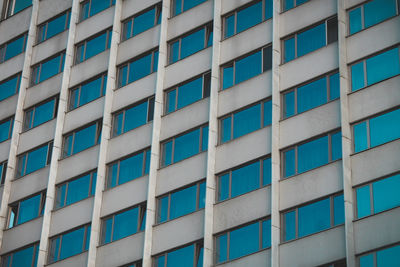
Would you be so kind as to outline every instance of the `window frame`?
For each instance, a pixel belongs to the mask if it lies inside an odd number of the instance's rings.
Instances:
[[[7,172],[8,160],[6,160],[2,162],[1,161],[0,166],[2,166],[0,173],[0,186],[4,184],[5,182],[6,174]]]
[[[53,140],[50,141],[35,147],[18,155],[17,156],[17,166],[15,174],[15,179],[18,179],[25,176],[40,170],[41,169],[45,168],[46,166],[50,165],[52,154],[53,144]],[[28,157],[29,159],[29,154],[47,145],[47,149],[46,162],[45,166],[34,171],[29,173],[26,173],[27,160],[25,158],[24,161],[24,166],[22,166],[23,174],[21,173],[20,166],[20,162],[23,157]]]
[[[11,139],[13,130],[14,122],[15,118],[14,115],[10,117],[8,117],[0,121],[0,125],[7,122],[10,122],[10,126],[8,132],[8,138],[3,141],[0,140],[0,144],[7,141]],[[1,176],[0,178],[1,180]]]
[[[23,133],[37,127],[50,121],[56,118],[57,116],[58,107],[59,101],[59,95],[55,95],[40,102],[28,108],[24,109],[23,129]],[[52,119],[42,123],[35,126],[33,126],[33,124],[35,117],[36,109],[40,106],[48,103],[52,101],[54,101],[54,103],[52,115]],[[28,116],[26,115],[30,112],[32,112],[32,117],[31,117],[29,122],[29,126],[27,126],[28,120],[27,122]]]
[[[8,204],[7,219],[7,224],[6,229],[11,229],[34,220],[42,216],[43,216],[46,199],[46,190],[36,193],[32,194],[16,201],[10,204]],[[40,195],[40,203],[38,209],[38,214],[33,218],[24,222],[18,224],[18,220],[20,215],[21,210],[20,206],[22,201],[28,200],[39,195]],[[11,219],[12,220],[11,216],[13,208],[15,208],[15,206],[17,211],[15,216],[12,223]]]
[[[0,45],[0,64],[12,59],[25,52],[26,50],[28,36],[28,32],[25,32],[11,39]],[[22,51],[14,56],[8,59],[5,59],[6,54],[7,50],[7,46],[11,43],[23,37],[24,38]]]
[[[46,40],[50,39],[67,30],[69,27],[71,15],[71,9],[68,9],[60,13],[45,21],[38,25],[37,24],[37,29],[36,40],[37,40],[36,44],[39,44],[46,41]],[[64,27],[64,29],[57,34],[49,38],[47,37],[48,25],[51,22],[64,15],[66,15],[66,19]],[[42,41],[40,37],[43,29],[45,30],[44,35],[45,36],[43,40]]]
[[[182,0],[181,4],[180,13],[176,14],[175,15],[176,5],[176,0],[172,0],[171,3],[170,14],[170,18],[172,18],[181,14],[198,6],[208,1],[209,0],[204,0],[200,3],[188,9],[184,10],[184,1],[186,1],[187,0]]]
[[[7,266],[5,265],[5,263],[8,257],[10,257],[9,265],[6,265],[9,266],[13,266],[13,260],[15,253],[22,251],[31,247],[33,247],[33,255],[30,267],[34,267],[37,265],[34,265],[35,261],[37,260],[39,248],[39,243],[37,242],[27,245],[23,246],[11,251],[6,253],[6,254],[1,255],[1,257],[0,266]]]
[[[13,95],[10,96],[3,99],[0,99],[0,102],[5,100],[15,95],[19,92],[19,88],[21,83],[21,79],[22,73],[20,72],[15,74],[14,74],[8,77],[3,80],[0,81],[0,86],[5,83],[9,81],[15,79],[13,78],[17,78],[17,82],[16,87],[14,91]]]
[[[66,51],[64,50],[62,51],[57,53],[31,66],[31,71],[30,86],[32,87],[46,81],[46,80],[50,79],[63,72],[64,64],[65,63]],[[53,59],[58,58],[56,57],[60,57],[60,63],[58,67],[59,68],[57,73],[44,80],[40,80],[43,65]],[[36,78],[38,78],[37,82]]]
[[[194,241],[172,248],[152,256],[152,260],[153,262],[152,266],[157,267],[166,267],[168,263],[168,254],[175,251],[194,245],[193,262],[193,267],[197,266],[197,261],[199,258],[201,249],[205,250],[204,249],[204,244],[202,239]],[[157,261],[158,257],[159,259],[160,257],[164,257],[164,266],[158,266]]]
[[[15,1],[17,0],[8,0],[4,1],[5,5],[3,6],[2,19],[3,20],[5,20],[12,16],[13,16],[32,6],[32,3],[28,6],[24,8],[17,12],[15,12]]]
[[[108,7],[94,14],[91,14],[92,4],[92,0],[88,0],[80,2],[79,13],[79,19],[78,23],[83,21],[95,15],[100,13],[105,10],[115,5],[115,0],[108,0],[110,4],[109,5]],[[89,3],[88,10],[88,17],[85,17],[84,10],[84,5],[88,3]]]
[[[303,3],[297,4],[297,0],[293,0],[294,2],[294,6],[292,8],[286,9],[285,4],[285,0],[282,0],[281,3],[281,13],[283,13],[293,9],[304,4],[305,4],[311,0],[308,0]]]
[[[82,63],[104,52],[109,49],[110,49],[111,40],[112,36],[112,28],[108,28],[108,29],[102,31],[94,34],[83,40],[75,44],[75,48],[74,65],[77,65]],[[87,58],[86,56],[87,44],[88,42],[93,40],[103,35],[104,33],[106,36],[105,49],[99,53]],[[81,54],[82,52],[82,57],[83,57],[82,61],[80,60]]]

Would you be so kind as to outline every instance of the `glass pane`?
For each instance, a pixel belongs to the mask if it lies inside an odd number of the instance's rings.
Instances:
[[[176,90],[173,90],[167,93],[167,113],[168,113],[172,112],[176,110]]]
[[[133,234],[137,232],[138,228],[138,223],[139,207],[138,209],[137,207],[119,214],[115,215],[114,221],[114,225],[113,240],[118,240],[125,237]]]
[[[340,196],[336,196],[333,198],[334,206],[334,225],[336,225],[344,223],[345,219],[344,220],[345,215],[344,206],[344,196],[342,195],[338,195]]]
[[[233,69],[233,65],[231,65],[223,68],[223,80],[222,89],[225,89],[230,87],[233,86],[234,83],[233,78],[233,73],[234,73]]]
[[[295,149],[291,149],[289,150],[284,152],[284,177],[286,177],[294,175],[296,173],[296,169],[295,164],[296,166],[295,157]]]
[[[336,73],[329,76],[329,86],[330,91],[329,100],[334,100],[339,98],[340,96],[340,80],[339,73]]]
[[[330,199],[328,198],[299,208],[298,211],[298,233],[299,237],[300,237],[324,230],[331,226],[330,209]]]
[[[325,23],[323,23],[310,29],[297,35],[297,57],[299,57],[313,51],[318,49],[326,45],[326,40]]]
[[[128,84],[129,83],[130,83],[142,78],[151,73],[152,54],[151,53],[130,63],[129,76]]]
[[[261,13],[263,12],[262,7],[262,1],[259,2],[254,4],[248,7],[237,12],[237,25],[236,32],[239,33],[261,22],[263,14]]]
[[[223,143],[228,141],[231,140],[231,117],[227,117],[221,121],[221,142]]]
[[[143,174],[143,153],[140,153],[135,155],[121,161],[120,162],[119,179],[118,184],[121,184],[132,180],[142,176]]]
[[[400,266],[400,256],[399,258],[400,250],[400,245],[395,245],[397,246],[392,247],[382,250],[376,252],[377,261],[377,265],[378,267],[383,266]]]
[[[168,143],[163,144],[163,164],[161,165],[165,166],[168,165],[172,163],[172,141],[166,142]]]
[[[131,130],[147,123],[147,107],[148,105],[147,101],[146,101],[125,111],[124,132]]]
[[[271,162],[271,158],[266,158],[268,159],[263,160],[263,186],[271,184],[272,175],[272,171],[271,166],[272,168]]]
[[[61,57],[63,56],[58,56],[56,57],[51,59],[43,63],[42,63],[41,67],[40,78],[38,82],[41,82],[59,73],[60,69],[60,65]]]
[[[367,216],[371,214],[371,209],[370,190],[370,185],[365,185],[367,186],[360,187],[356,189],[357,203],[357,218],[361,218]]]
[[[179,40],[175,42],[170,45],[170,57],[169,62],[172,63],[178,61],[180,59],[179,54],[179,46],[180,42]]]
[[[119,69],[119,73],[118,82],[119,87],[125,86],[127,84],[128,66],[126,65],[124,66],[123,67]]]
[[[168,220],[168,208],[169,196],[165,196],[165,197],[159,199],[158,202],[158,222],[160,223]]]
[[[244,81],[249,79],[261,73],[262,71],[261,65],[262,61],[261,55],[261,51],[259,51],[246,57],[242,59],[236,61],[235,72],[235,84],[237,84]]]
[[[263,48],[263,72],[267,71],[268,70],[272,69],[272,46],[267,46],[269,47]]]
[[[258,104],[256,105],[248,108],[234,114],[233,115],[233,138],[237,138],[244,135],[257,130],[260,129],[261,125],[260,126],[261,117],[260,119],[261,113],[261,106],[262,105]]]
[[[364,18],[365,28],[367,28],[380,22],[386,19],[396,15],[396,0],[373,0],[375,1],[371,1],[364,4]]]
[[[272,101],[270,100],[263,103],[264,107],[263,105],[263,126],[271,125],[272,123]]]
[[[229,198],[229,177],[230,177],[229,173],[228,173],[219,177],[218,192],[218,200],[220,200],[221,201]]]
[[[256,222],[247,226],[234,230],[230,232],[229,253],[229,260],[235,259],[242,256],[250,254],[259,250],[259,222]]]
[[[284,41],[284,62],[288,62],[294,59],[296,54],[295,51],[295,38],[293,37]],[[289,0],[292,1],[294,0]]]
[[[265,0],[265,17],[264,19],[266,20],[272,18],[273,12],[273,0]]]
[[[66,27],[66,24],[67,14],[63,14],[63,15],[59,17],[48,22],[47,26],[47,30],[46,39],[50,38],[55,35],[64,31]]]
[[[14,14],[17,13],[31,5],[32,5],[32,0],[15,0],[15,4],[14,11],[13,15]]]
[[[206,193],[206,182],[203,182],[199,184],[199,209],[201,209],[205,207]]]
[[[42,147],[41,147],[33,151],[29,152],[27,161],[25,174],[28,174],[33,172],[45,166],[47,161],[47,152],[48,148],[47,145]]]
[[[162,256],[158,256],[160,257],[156,258],[155,265],[157,267],[164,267],[165,265],[165,257],[164,255]]]
[[[374,213],[381,212],[395,207],[400,206],[400,173],[391,177],[383,179],[373,183],[373,201]]]
[[[103,223],[103,244],[108,243],[112,241],[112,226],[113,218],[107,218]]]
[[[179,161],[187,158],[198,153],[199,153],[200,147],[200,128],[195,130],[178,137],[175,139],[174,154],[174,162],[178,162]]]
[[[80,253],[83,249],[83,243],[84,239],[85,227],[83,227],[63,235],[62,239],[60,257],[59,259],[61,260],[66,258]]]
[[[124,40],[126,40],[130,38],[131,36],[132,38],[132,19],[130,19],[130,20],[124,23],[123,28],[123,36]]]
[[[292,8],[294,8],[294,1],[296,0],[283,0],[284,4],[284,10],[288,10]]]
[[[284,94],[284,117],[286,118],[295,115],[295,91],[291,91],[291,92]]]
[[[332,152],[331,159],[333,161],[342,158],[342,149],[341,136],[341,132],[338,132],[331,135],[331,154]]]
[[[35,109],[33,125],[32,127],[35,127],[52,119],[53,118],[55,101],[54,99],[41,105],[36,107]]]
[[[256,162],[232,171],[232,189],[231,198],[251,191],[256,189],[260,187],[260,162],[258,161]]]
[[[358,152],[364,150],[368,148],[367,131],[367,123],[365,120],[364,122],[354,125],[353,129],[354,133],[354,152]]]
[[[195,245],[191,245],[186,247],[178,249],[168,253],[167,260],[167,267],[184,267],[193,266],[194,260]]]
[[[96,140],[96,134],[97,124],[94,124],[75,133],[74,143],[73,154],[75,154],[90,147],[95,145]]]
[[[377,146],[382,144],[396,139],[400,137],[400,109],[395,110],[377,117],[370,119],[370,146],[372,147]]]
[[[220,235],[222,236],[217,237],[217,263],[223,262],[227,260],[227,234]]]
[[[133,36],[134,36],[147,30],[153,27],[155,23],[155,18],[156,12],[155,8],[152,9],[134,18],[133,31]]]
[[[5,99],[15,94],[17,90],[17,85],[19,85],[19,76],[17,76],[7,81],[0,83],[0,101]]]
[[[235,29],[234,31],[235,25],[235,15],[232,15],[225,18],[225,38],[227,38],[235,34]]]
[[[267,219],[269,220],[262,221],[262,248],[266,248],[271,246],[271,220]]]
[[[352,91],[355,91],[364,87],[365,86],[364,77],[364,61],[360,62],[351,66],[352,85]]]
[[[317,80],[303,86],[297,88],[297,113],[301,113],[308,110],[326,103],[327,101],[327,83],[326,76],[322,78]]]
[[[85,60],[86,59],[90,58],[102,52],[106,49],[107,33],[107,32],[97,36],[97,37],[86,42]]]
[[[10,127],[12,127],[11,122],[12,124],[13,120],[9,120],[5,122],[4,121],[1,125],[0,123],[0,142],[2,142],[6,140],[10,137]]]
[[[110,0],[91,0],[90,16],[92,16],[96,14],[109,7],[110,5]]]
[[[205,0],[184,0],[183,11],[185,11],[202,3],[203,2],[207,1]]]
[[[375,266],[374,261],[374,254],[371,253],[371,254],[364,255],[360,257],[360,267],[373,267]]]
[[[35,256],[34,254],[35,250],[35,246],[31,246],[29,247],[18,251],[13,253],[12,260],[12,265],[4,265],[4,267],[11,267],[28,266],[26,267],[32,266],[33,257]]]
[[[39,216],[39,212],[41,200],[41,194],[35,196],[20,202],[17,224],[21,224],[28,221],[33,219]]]
[[[353,34],[361,30],[362,29],[361,12],[361,7],[357,7],[359,8],[354,9],[349,12],[349,33],[352,34]]]
[[[332,19],[327,20],[327,43],[329,44],[337,41],[338,39],[338,21],[336,17],[334,18],[330,18]]]
[[[122,128],[123,130],[123,121],[124,113],[122,112],[120,113],[115,115],[113,122],[113,136],[115,136],[119,135],[123,133]]]
[[[394,49],[390,50],[375,56],[366,60],[367,76],[367,85],[370,85],[391,77],[400,74],[399,48]]]
[[[177,15],[181,13],[182,11],[182,0],[173,0],[174,2],[174,15]]]
[[[184,215],[192,212],[196,210],[197,187],[196,185],[176,192],[171,194],[170,214],[170,218],[171,220]]]
[[[283,236],[284,241],[286,241],[291,240],[296,238],[296,211],[294,210],[284,214],[284,219],[283,217],[284,225],[284,230],[283,228],[284,238]]]
[[[89,193],[90,181],[90,174],[89,174],[77,179],[70,182],[69,181],[68,188],[66,204],[67,205],[74,203],[88,197]]]
[[[101,95],[102,77],[101,77],[82,85],[81,88],[79,106],[81,106],[100,97]]]
[[[144,174],[148,174],[149,172],[150,162],[151,152],[150,150],[146,150],[145,153],[145,167]]]
[[[63,186],[58,186],[56,189],[56,208],[63,207],[65,204],[65,199],[66,189],[67,185],[65,184],[61,185]]]
[[[298,173],[301,173],[328,163],[329,159],[329,154],[328,150],[329,146],[329,141],[328,136],[325,136],[309,142],[298,146]]]
[[[4,57],[4,61],[5,61],[23,52],[24,51],[25,41],[25,34],[17,39],[11,42],[6,45],[6,51]]]
[[[178,88],[178,101],[177,108],[179,109],[195,102],[198,100],[202,99],[202,95],[203,81],[202,77],[200,77],[179,87]]]
[[[204,48],[205,29],[204,28],[191,34],[181,39],[181,52],[180,59],[182,59],[197,52],[198,51]]]

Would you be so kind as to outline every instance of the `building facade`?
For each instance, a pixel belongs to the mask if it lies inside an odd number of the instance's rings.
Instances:
[[[35,0],[1,0],[0,32],[0,267],[49,266],[53,267],[166,266],[335,266],[400,266],[400,83],[400,0]]]

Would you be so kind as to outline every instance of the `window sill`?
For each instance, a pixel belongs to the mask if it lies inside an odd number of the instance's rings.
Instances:
[[[183,11],[180,13],[176,15],[172,15],[172,13],[168,18],[169,20],[179,16],[179,15],[184,14],[184,13],[197,7],[200,6],[205,3],[209,1],[207,0],[195,6],[193,6],[193,7]],[[172,8],[171,9],[171,14],[172,12]],[[171,6],[172,7],[172,3]]]
[[[85,200],[92,198],[94,198],[94,195],[92,195],[87,197],[86,197],[78,201],[71,203],[67,205],[65,205],[62,207],[56,207],[50,212],[54,213],[60,211],[58,210],[62,210],[68,207],[72,207],[71,206],[76,204],[79,203],[80,203]]]
[[[97,246],[96,248],[101,248],[106,246],[117,242],[123,240],[134,236],[141,233],[144,233],[144,230],[140,230],[142,231],[139,231],[130,235],[124,237],[117,240],[110,241],[110,242],[102,244]]]
[[[163,115],[161,115],[161,118],[167,117],[167,116],[178,112],[183,110],[188,107],[200,102],[204,100],[209,98],[210,97],[205,97],[200,99],[199,99],[183,107],[177,109],[168,113],[165,113],[165,110]],[[164,93],[166,93],[165,90]]]
[[[323,230],[321,230],[317,232],[300,237],[298,237],[294,239],[286,241],[282,241],[279,245],[280,246],[300,240],[311,236],[317,235],[324,232],[329,231],[329,230],[341,227],[345,225],[344,221],[343,223],[339,224],[335,226],[333,226]]]
[[[189,213],[182,215],[173,219],[169,219],[169,220],[162,222],[155,223],[155,224],[151,226],[154,228],[158,226],[163,225],[176,220],[180,218],[182,218],[193,214],[199,211],[204,210],[205,210],[205,208],[201,208],[199,209],[198,209]]]
[[[306,56],[314,54],[318,51],[322,50],[322,49],[327,47],[333,44],[337,44],[338,42],[338,40],[337,40],[333,42],[325,45],[321,47],[307,53],[303,55],[296,57],[289,61],[286,61],[280,64],[279,67],[283,66],[284,65],[288,64],[297,60],[297,59],[304,58]],[[284,51],[282,51],[283,53],[281,54],[284,54]],[[282,38],[281,41],[284,41]],[[283,58],[282,61],[284,61]]]
[[[361,30],[351,34],[349,32],[349,28],[346,29],[347,33],[346,38],[349,38],[357,34],[358,33],[363,32],[375,26],[383,23],[394,18],[399,17],[398,13],[397,15],[392,16],[387,18],[380,22],[370,26],[363,29],[361,29]],[[361,4],[359,7],[362,6]],[[365,2],[364,3],[365,5]]]
[[[384,79],[380,81],[374,83],[358,89],[350,92],[346,94],[349,96],[361,91],[363,91],[363,90],[379,84],[384,82],[388,80],[396,77],[400,77],[400,74],[399,74],[392,76]]]
[[[221,43],[234,37],[239,35],[244,32],[246,32],[246,31],[256,27],[257,26],[263,24],[264,22],[271,21],[272,23],[272,17],[271,17],[256,24],[238,33],[236,33],[230,36],[225,38],[225,37],[222,36],[222,38]]]
[[[248,194],[254,192],[258,191],[259,190],[263,190],[264,188],[271,187],[271,184],[266,184],[268,185],[262,185],[259,187],[255,189],[244,193],[236,196],[232,197],[219,201],[220,200],[215,200],[216,204],[215,202],[214,206],[221,204],[220,203],[228,202],[227,201],[235,199]]]
[[[249,254],[244,255],[234,259],[230,259],[223,262],[217,263],[216,262],[215,266],[219,266],[234,262],[246,257],[254,255],[260,252],[266,251],[271,249],[271,246],[270,246],[266,248],[263,248],[255,252],[253,252]]]
[[[117,135],[113,135],[113,133],[111,133],[111,136],[109,140],[115,139],[121,136],[125,136],[124,135],[139,129],[144,127],[144,126],[148,125],[154,121],[152,119],[151,121],[147,121],[146,123],[131,129],[122,133]],[[127,109],[123,109],[121,110],[125,110]],[[133,107],[135,107],[134,105]]]
[[[44,266],[50,266],[57,263],[68,260],[69,259],[76,256],[81,255],[89,251],[87,250],[85,250],[81,252],[70,256],[60,260],[54,261],[50,263],[44,264]]]
[[[66,113],[69,113],[73,111],[77,110],[82,107],[88,105],[90,103],[95,102],[95,101],[104,97],[106,96],[103,96],[105,95],[101,96],[90,101],[86,103],[76,107],[72,109],[68,109],[70,108],[68,106]]]
[[[24,225],[28,224],[28,223],[40,218],[43,218],[43,215],[39,215],[39,216],[25,222],[15,225],[14,226],[10,228],[8,226],[3,230],[6,231],[11,231],[11,230],[16,228],[22,225]]]
[[[146,174],[144,175],[143,175],[139,177],[133,179],[125,182],[123,183],[121,183],[112,187],[106,187],[105,185],[103,192],[104,193],[110,191],[121,186],[122,185],[126,185],[126,184],[136,180],[141,179],[145,177],[148,177],[149,175],[150,174]],[[109,164],[111,163],[107,163],[107,165]]]
[[[221,83],[220,81],[219,88],[218,92],[221,93],[235,87],[236,86],[237,86],[244,83],[249,81],[269,71],[271,71],[271,69],[269,69],[264,71],[263,71],[260,73],[252,77],[242,81],[238,83],[236,83],[231,86],[224,88],[222,88]],[[220,67],[224,65],[223,63],[221,66],[220,64]],[[223,81],[222,79],[221,81]]]
[[[364,150],[352,153],[351,155],[350,153],[350,157],[352,157],[364,152],[372,150],[376,148],[381,147],[387,144],[396,142],[396,141],[400,140],[400,137],[395,139],[384,143],[373,147],[370,147]],[[354,150],[354,147],[351,148]]]
[[[162,24],[157,24],[155,25],[154,25],[150,28],[149,28],[146,30],[130,37],[126,39],[123,38],[122,33],[121,35],[121,39],[118,45],[120,45],[122,43],[130,40],[147,32],[148,32],[153,29]],[[124,26],[120,27],[123,28],[123,27]]]
[[[331,164],[342,160],[342,158],[340,158],[335,160],[334,160],[319,166],[309,170],[305,171],[301,173],[297,173],[297,174],[286,177],[282,177],[282,175],[281,173],[281,178],[278,180],[281,182],[292,179],[293,178],[297,177],[301,175],[303,175],[310,172],[324,167]]]
[[[61,155],[61,158],[57,161],[61,161],[65,159],[73,157],[73,156],[81,154],[82,152],[90,150],[92,148],[97,147],[95,146],[100,146],[100,141],[99,143],[89,147],[78,152],[64,157],[64,156]]]
[[[219,140],[216,147],[220,147],[233,142],[238,140],[244,137],[261,130],[268,127],[271,127],[272,124],[268,124],[270,125],[262,126],[262,127],[250,132],[238,137],[231,139],[228,141],[221,143],[221,141]]]
[[[165,66],[165,68],[166,68],[177,63],[182,61],[186,59],[191,57],[192,56],[201,52],[208,49],[208,48],[212,48],[212,45],[205,47],[183,58],[181,58],[174,62],[167,63]]]
[[[117,83],[115,89],[114,87],[114,92],[118,90],[128,86],[138,81],[150,76],[155,73],[157,73],[157,71],[154,71],[136,80],[129,82],[128,81],[125,85],[119,86],[118,83],[118,77],[117,79]],[[129,61],[127,61],[128,63],[129,65]],[[124,63],[120,65],[126,64]],[[118,70],[118,67],[117,68]]]
[[[22,130],[21,134],[23,134],[29,132],[34,129],[36,129],[41,126],[56,119],[56,118],[57,117],[53,118],[40,124],[35,126],[31,128],[25,129]]]
[[[35,47],[36,47],[43,43],[44,43],[49,40],[55,39],[55,37],[57,37],[66,32],[69,31],[69,28],[65,29],[65,30],[60,32],[53,36],[42,41],[39,41],[32,46]]]
[[[190,156],[186,158],[179,161],[174,162],[168,165],[162,165],[160,162],[160,165],[161,167],[157,169],[159,171],[163,169],[174,165],[182,162],[188,159],[193,158],[203,153],[207,153],[208,150],[205,150]]]
[[[24,178],[32,174],[39,172],[41,170],[45,169],[45,168],[50,166],[50,162],[49,164],[47,164],[41,168],[27,174],[25,174],[21,176],[17,176],[15,175],[14,179],[10,180],[13,182],[20,179]],[[52,146],[51,149],[53,148]]]
[[[103,10],[101,10],[101,11],[86,18],[81,19],[79,15],[78,18],[78,22],[75,24],[78,25],[91,18],[96,16],[97,15],[98,15],[105,12],[106,10],[111,9],[109,8],[116,6],[113,4]],[[82,0],[81,2],[83,2]]]
[[[399,206],[393,207],[389,209],[375,213],[359,218],[354,219],[352,220],[353,224],[355,222],[361,221],[368,218],[373,217],[373,216],[382,214],[393,210],[398,209],[400,208],[400,204]]]

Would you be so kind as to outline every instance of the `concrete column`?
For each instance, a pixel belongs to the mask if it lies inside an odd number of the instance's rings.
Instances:
[[[153,225],[156,223],[156,189],[157,177],[160,160],[160,143],[161,121],[163,106],[163,94],[165,75],[165,67],[167,63],[168,51],[167,43],[168,19],[170,12],[170,8],[171,0],[163,0],[162,3],[161,24],[159,46],[159,54],[156,85],[155,95],[154,112],[152,137],[151,146],[151,151],[148,184],[147,202],[146,207],[146,220],[144,241],[143,262],[143,267],[152,267],[152,258]]]
[[[280,233],[280,223],[279,200],[279,196],[280,190],[279,186],[280,178],[280,171],[281,167],[279,146],[280,140],[280,116],[281,112],[280,97],[280,73],[281,55],[279,19],[280,9],[280,0],[273,0],[273,28],[272,35],[273,33],[272,52],[272,122],[271,129],[272,127],[271,154],[272,173],[271,190],[271,266],[279,266],[279,255]]]
[[[14,121],[7,167],[0,210],[0,247],[1,249],[3,238],[3,231],[7,226],[8,206],[12,183],[15,176],[15,172],[17,167],[17,150],[19,143],[19,138],[23,128],[24,106],[26,91],[29,86],[31,72],[30,65],[31,67],[33,46],[36,41],[36,29],[39,7],[39,0],[32,0],[32,11],[30,24],[29,28],[22,73]]]
[[[353,223],[354,217],[354,199],[352,185],[351,158],[352,137],[349,116],[349,105],[348,101],[349,83],[349,73],[347,65],[347,58],[346,35],[348,22],[345,7],[346,0],[338,0],[338,33],[339,61],[340,83],[340,99],[341,121],[342,143],[342,157],[343,179],[343,184],[345,208],[345,227],[346,249],[346,259],[348,267],[356,267]]]
[[[116,63],[118,48],[121,38],[121,27],[122,29],[121,21],[122,7],[123,3],[122,0],[117,0],[115,4],[115,11],[113,25],[108,68],[106,88],[105,101],[103,115],[101,140],[100,145],[97,173],[97,178],[93,209],[88,257],[88,267],[94,267],[96,263],[97,247],[99,243],[101,232],[101,211],[103,192],[105,188],[106,174],[106,163],[108,147],[112,129],[112,106],[114,95],[114,91],[116,87],[117,70]]]
[[[211,78],[210,98],[209,117],[208,147],[207,156],[206,198],[205,203],[204,234],[204,243],[203,266],[212,266],[214,259],[214,246],[213,233],[214,209],[216,190],[215,165],[216,159],[216,147],[218,143],[218,104],[220,77],[220,54],[222,34],[222,21],[221,17],[222,5],[222,0],[214,0],[213,40],[212,55]]]

